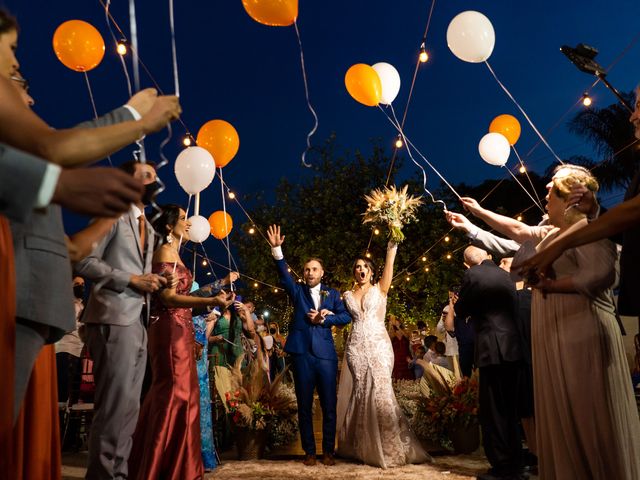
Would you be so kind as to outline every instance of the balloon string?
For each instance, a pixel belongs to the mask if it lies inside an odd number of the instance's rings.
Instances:
[[[134,87],[136,92],[140,90],[140,83],[139,60],[138,51],[137,24],[135,4],[135,0],[129,0],[129,10],[130,28],[132,53],[132,64],[134,80]]]
[[[171,34],[172,56],[173,75],[174,79],[175,95],[176,97],[180,97],[180,90],[178,73],[177,54],[175,34],[174,15],[174,4],[173,0],[169,0],[169,6],[170,28]]]
[[[189,194],[188,202],[187,207],[185,213],[185,218],[189,219],[189,211],[193,195]],[[179,241],[177,250],[178,252],[178,257],[180,254],[180,250],[182,246],[183,234],[184,233],[181,233]],[[172,273],[175,274],[176,269],[178,260],[177,259],[174,263]]]
[[[110,10],[111,0],[107,0],[104,6],[105,10],[105,20],[114,44],[118,45],[118,39],[113,29],[111,22],[109,8]],[[127,66],[123,55],[118,55],[126,80],[129,97],[133,96],[132,95],[132,87],[130,78]]]
[[[542,207],[540,206],[529,192],[513,173],[509,168],[504,165],[503,166],[509,173],[522,189],[529,197],[534,203],[536,207],[537,207],[544,213],[546,213]]]
[[[157,196],[165,190],[166,186],[157,173],[162,167],[166,166],[169,162],[168,158],[164,155],[164,148],[169,142],[172,137],[172,131],[171,122],[166,125],[167,131],[167,136],[163,140],[159,146],[159,152],[160,162],[155,166],[156,174],[156,180],[159,185],[159,187],[153,194],[150,200],[150,203],[153,209],[157,211],[157,214],[152,218],[152,223],[162,214],[162,210],[155,201]]]
[[[217,280],[218,278],[213,268],[213,263],[210,261],[205,248],[202,242],[201,241],[198,245],[201,247],[204,255],[200,255],[202,256],[206,259],[207,263],[207,265],[213,277]],[[197,259],[198,255],[196,251],[196,247],[194,244],[194,248],[191,250],[194,257]],[[188,246],[184,248],[188,250]]]
[[[109,11],[111,2],[111,0],[109,0],[104,4],[105,12],[105,19],[112,38],[115,45],[119,43],[112,26],[112,18]],[[135,141],[137,148],[133,153],[134,158],[142,163],[146,163],[146,154],[144,147],[143,138]],[[124,56],[122,55],[118,55],[126,81],[129,97],[133,96],[132,90],[132,86],[130,77]]]
[[[140,61],[138,53],[137,21],[135,5],[135,0],[129,0],[129,8],[130,26],[131,40],[130,44],[132,53],[132,65],[134,80],[134,88],[135,92],[139,92],[141,88],[139,67]],[[146,163],[146,153],[144,145],[144,139],[140,139],[135,142],[139,150],[135,152],[137,160],[142,163]]]
[[[224,216],[225,236],[223,241],[221,238],[221,241],[227,250],[228,258],[228,263],[229,269],[231,272],[231,261],[232,261],[229,243],[229,233],[227,218],[226,203],[226,199],[224,189],[224,182],[223,178],[222,167],[220,167],[219,172],[221,191],[223,210]],[[231,290],[233,291],[233,286],[231,286]]]
[[[98,116],[91,85],[88,76],[87,72],[83,71],[84,76],[89,96],[92,109],[94,115],[94,119],[98,120]],[[111,167],[112,165],[113,168],[113,164],[110,156],[107,156],[107,159]]]
[[[494,78],[507,95],[513,102],[523,115],[529,124],[535,132],[540,139],[553,155],[559,163],[564,164],[564,163],[558,156],[545,139],[536,127],[522,107],[519,104],[503,83],[499,80],[496,74],[488,62],[489,61],[484,61],[485,64]]]
[[[437,175],[454,194],[459,200],[461,197],[453,187],[428,160],[403,132],[399,125],[394,123],[385,113],[387,117],[394,126],[402,135],[407,145],[412,147],[420,157]],[[391,108],[393,113],[393,106],[392,108]],[[395,118],[395,112],[394,115]]]
[[[387,115],[381,107],[380,108],[388,119],[398,130],[403,140],[407,146],[407,152],[410,158],[417,167],[421,170],[423,181],[423,189],[430,197],[433,203],[441,203],[443,206],[445,212],[448,211],[447,207],[444,201],[440,200],[436,200],[433,195],[427,187],[427,177],[426,173],[424,169],[414,158],[412,154],[405,135],[396,116],[392,105],[390,103],[391,112],[392,110],[393,120]]]
[[[305,94],[307,105],[314,119],[314,125],[307,135],[306,142],[307,147],[302,154],[301,158],[303,167],[311,168],[311,164],[306,162],[306,154],[311,148],[311,138],[315,133],[319,125],[318,117],[310,101],[309,91],[305,65],[304,56],[300,34],[296,20],[294,23],[295,31],[297,36],[300,54],[300,57]]]
[[[537,200],[536,205],[544,214],[544,209],[543,209],[541,200],[534,186],[530,176],[527,169],[524,164],[517,150],[513,144],[512,148],[521,166],[523,172],[527,178],[529,183]]]

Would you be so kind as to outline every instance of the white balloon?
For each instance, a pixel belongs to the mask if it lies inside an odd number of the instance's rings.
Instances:
[[[380,103],[387,105],[391,104],[395,99],[399,93],[401,82],[400,76],[397,70],[390,63],[380,62],[372,66],[372,67],[378,74],[381,80],[382,90]]]
[[[472,63],[478,63],[483,62],[489,58],[495,46],[495,32],[489,19],[481,13],[476,11],[466,11],[457,15],[450,23],[448,27],[446,36],[448,45],[453,54],[461,60]]]
[[[196,146],[185,148],[178,156],[175,163],[175,173],[180,186],[189,194],[194,195],[205,189],[213,180],[215,173],[215,163],[211,154],[203,148]]]
[[[492,165],[500,166],[504,166],[506,163],[510,154],[510,145],[506,137],[499,133],[488,133],[480,140],[478,148],[480,155],[484,161]]]
[[[211,228],[209,222],[205,217],[198,215],[194,215],[187,220],[192,224],[189,230],[189,237],[192,242],[198,243],[202,243],[209,237]]]

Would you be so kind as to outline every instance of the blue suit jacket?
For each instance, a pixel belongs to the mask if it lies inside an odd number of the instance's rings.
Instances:
[[[307,316],[308,311],[315,308],[309,287],[305,284],[296,283],[289,272],[285,259],[276,260],[279,277],[282,285],[294,304],[294,317],[290,324],[285,349],[287,353],[297,354],[310,353],[319,358],[338,361],[330,328],[335,325],[346,325],[352,320],[341,299],[339,292],[321,284],[321,302],[319,310],[327,309],[335,314],[326,317],[322,325],[315,325],[310,322]]]

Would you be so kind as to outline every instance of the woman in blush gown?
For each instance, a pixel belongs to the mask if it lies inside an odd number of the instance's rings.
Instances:
[[[384,324],[386,309],[387,294],[392,278],[397,245],[389,243],[384,271],[379,283],[373,284],[375,268],[370,259],[358,257],[353,268],[356,284],[353,290],[344,293],[345,304],[353,319],[353,326],[346,346],[338,393],[337,419],[338,437],[338,454],[344,457],[358,459],[369,465],[385,468],[399,466],[411,463],[422,463],[431,460],[412,431],[396,400],[392,382],[394,355],[390,339]]]
[[[188,235],[190,224],[183,209],[175,205],[164,205],[160,216],[154,223],[154,229],[160,236],[162,244],[154,253],[153,272],[158,273],[175,270],[178,281],[177,286],[169,287],[155,294],[152,300],[150,322],[148,329],[148,347],[152,371],[152,384],[143,403],[133,439],[133,445],[129,462],[129,478],[140,480],[193,480],[202,479],[204,475],[201,452],[199,390],[196,361],[197,352],[191,311],[191,307],[214,306],[227,307],[232,301],[224,292],[214,297],[201,297],[189,296],[192,282],[191,272],[184,266],[179,256],[179,243],[190,240]]]

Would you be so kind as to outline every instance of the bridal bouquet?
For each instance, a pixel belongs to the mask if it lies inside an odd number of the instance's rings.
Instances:
[[[392,241],[396,243],[402,242],[405,237],[402,231],[403,227],[412,221],[417,221],[416,213],[417,209],[422,203],[421,198],[406,194],[409,186],[405,186],[398,191],[393,185],[392,187],[386,187],[382,190],[375,189],[369,195],[365,195],[365,199],[368,203],[368,207],[364,215],[363,223],[369,223],[387,225],[389,229],[389,235]]]

